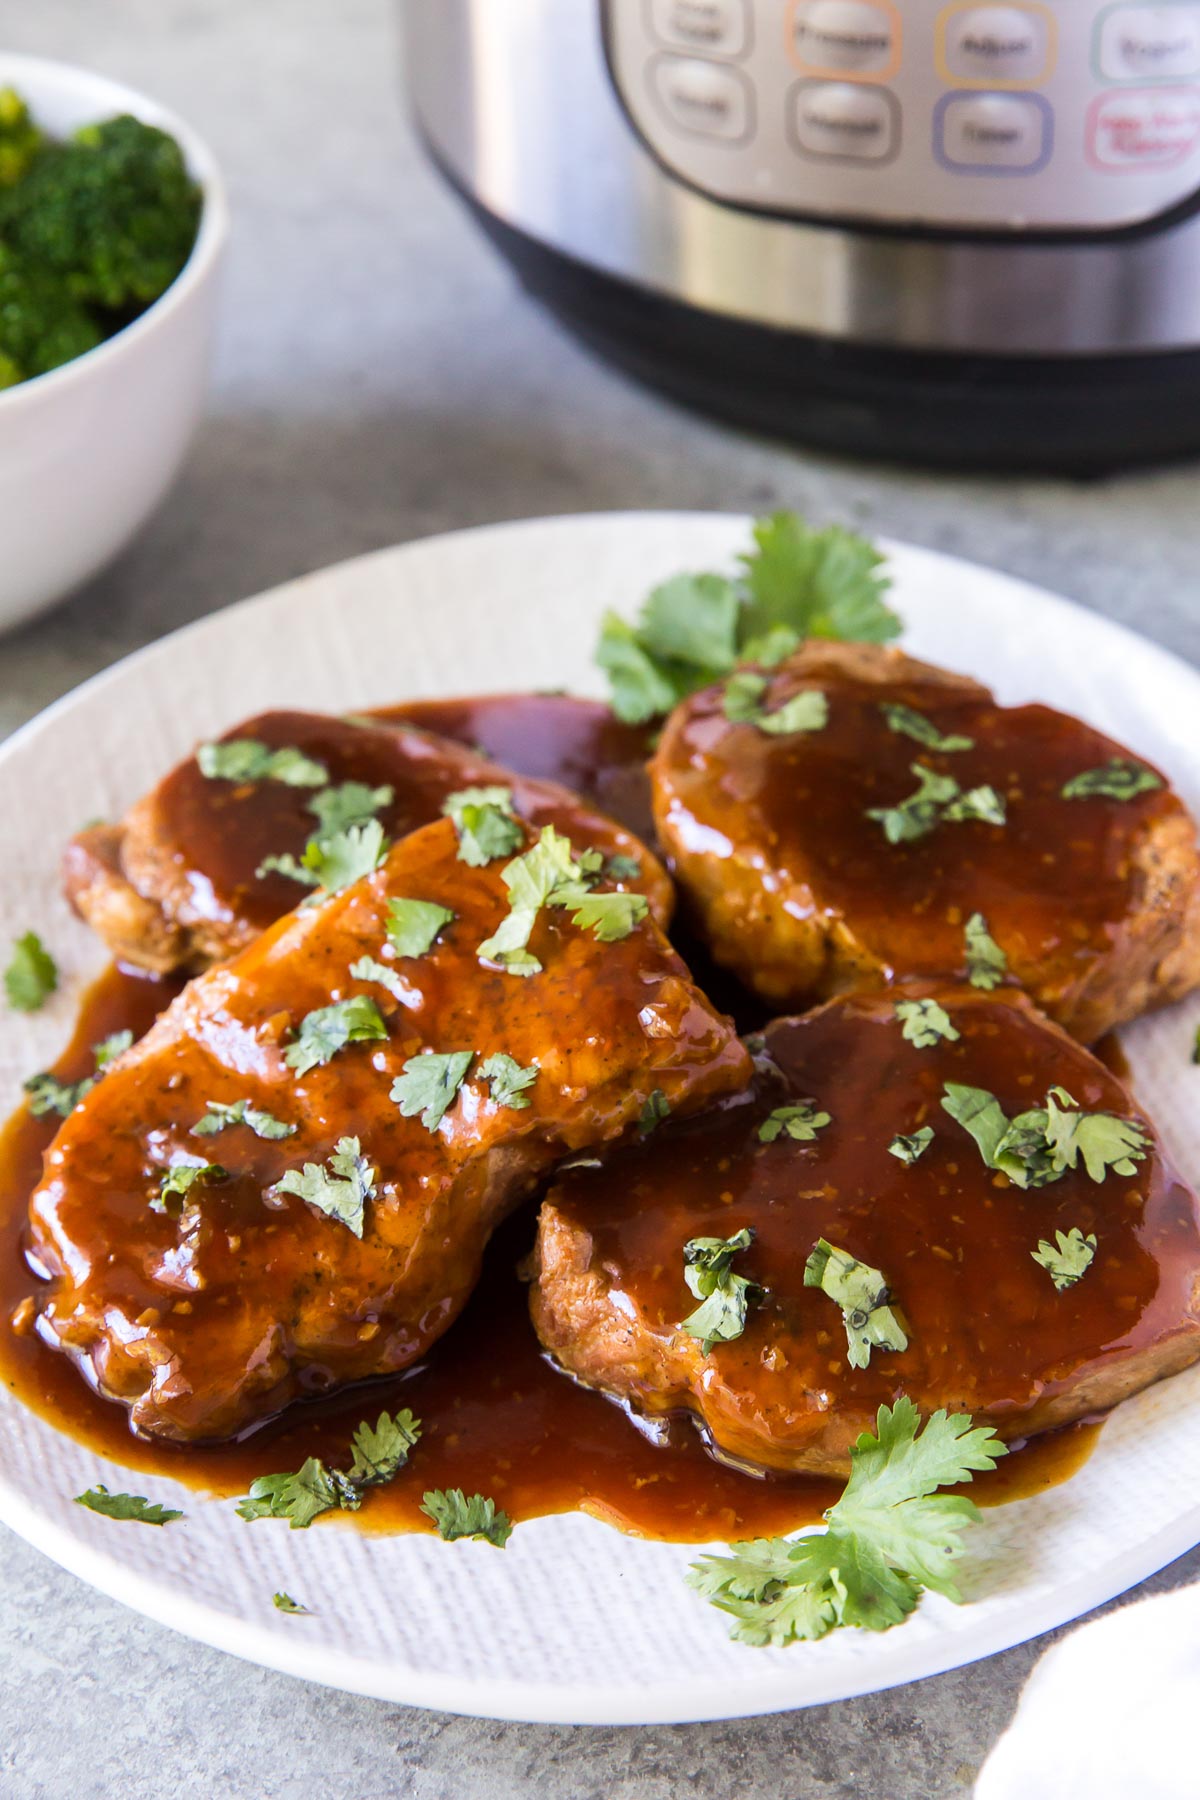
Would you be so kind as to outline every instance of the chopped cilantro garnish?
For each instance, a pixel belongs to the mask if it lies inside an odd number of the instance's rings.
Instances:
[[[909,1344],[900,1316],[892,1309],[892,1293],[882,1273],[822,1239],[817,1242],[805,1265],[804,1286],[819,1288],[842,1309],[848,1344],[848,1359],[852,1368],[867,1368],[873,1349],[902,1353]]]
[[[35,932],[29,931],[15,940],[11,959],[4,973],[4,985],[9,1005],[16,1010],[27,1012],[37,1011],[58,986],[58,972],[56,963]]]
[[[393,898],[388,901],[387,937],[397,955],[406,958],[420,957],[430,949],[444,926],[452,922],[456,916],[453,911],[437,903],[408,898]]]
[[[1096,1253],[1097,1241],[1095,1234],[1084,1235],[1078,1227],[1073,1227],[1066,1233],[1056,1229],[1054,1244],[1040,1239],[1036,1250],[1029,1254],[1051,1275],[1056,1291],[1062,1292],[1078,1282],[1092,1264]]]
[[[355,960],[349,967],[349,974],[356,980],[375,982],[382,986],[397,999],[404,1003],[408,991],[402,979],[392,967],[370,956],[364,956]]]
[[[894,1015],[903,1023],[903,1038],[920,1049],[931,1048],[940,1041],[957,1041],[961,1036],[940,1004],[931,998],[896,1002]]]
[[[139,1522],[161,1527],[184,1516],[182,1511],[149,1502],[145,1497],[121,1493],[111,1494],[103,1484],[98,1485],[75,1497],[77,1503],[92,1511],[117,1520]]]
[[[489,1083],[490,1097],[495,1104],[515,1110],[526,1109],[532,1104],[525,1090],[532,1086],[541,1071],[536,1063],[523,1067],[512,1057],[504,1053],[495,1053],[481,1063],[477,1072],[480,1078]]]
[[[94,1084],[94,1078],[87,1077],[73,1083],[63,1083],[52,1072],[39,1072],[23,1082],[23,1091],[29,1096],[28,1109],[33,1116],[40,1117],[52,1112],[65,1119]]]
[[[109,1035],[92,1047],[96,1070],[98,1074],[106,1071],[110,1063],[130,1048],[134,1042],[132,1029],[123,1029]]]
[[[219,743],[206,743],[199,746],[195,757],[202,774],[209,779],[222,779],[240,783],[272,780],[294,787],[324,787],[330,777],[325,766],[293,746],[286,746],[273,750],[257,739],[234,739]]]
[[[900,622],[881,601],[887,579],[880,573],[882,557],[869,542],[837,526],[813,530],[797,514],[782,512],[755,523],[755,549],[740,559],[743,567],[737,580],[710,573],[677,576],[655,587],[632,625],[610,611],[603,620],[595,659],[608,674],[614,711],[628,722],[642,722],[668,712],[681,698],[726,676],[743,660],[774,665],[809,637],[883,642],[899,634]],[[813,729],[788,724],[774,729]]]
[[[482,867],[502,856],[511,854],[524,840],[524,829],[512,813],[512,789],[500,786],[463,789],[448,796],[442,807],[442,813],[452,819],[459,841],[458,858],[471,866]]]
[[[509,911],[494,934],[478,945],[478,959],[495,963],[514,975],[529,976],[540,972],[542,964],[526,948],[539,911],[561,884],[580,884],[581,868],[574,858],[570,840],[549,824],[542,830],[532,848],[506,866],[502,873],[509,899]],[[580,887],[581,896],[588,891]]]
[[[308,809],[319,821],[319,837],[329,838],[356,826],[362,826],[373,820],[379,811],[390,804],[394,797],[394,789],[389,785],[372,787],[357,781],[348,781],[338,785],[324,788],[307,801]]]
[[[377,1172],[362,1154],[360,1140],[355,1136],[344,1136],[339,1139],[326,1167],[312,1162],[305,1163],[302,1170],[288,1170],[275,1185],[277,1192],[295,1195],[327,1216],[345,1225],[359,1240],[363,1236],[366,1201],[374,1196]]]
[[[607,878],[616,883],[638,880],[643,869],[640,860],[632,855],[616,854],[608,859],[604,867],[604,872]]]
[[[290,1615],[307,1615],[311,1612],[308,1607],[296,1601],[284,1591],[280,1591],[273,1594],[272,1601],[275,1608],[280,1611]]]
[[[566,882],[554,889],[549,897],[551,905],[566,908],[577,926],[584,930],[591,929],[598,940],[605,943],[619,941],[627,937],[649,914],[648,900],[643,894],[622,892],[592,893],[583,884]]]
[[[972,986],[988,991],[1000,984],[1008,970],[1008,961],[1005,953],[990,935],[987,922],[982,913],[976,912],[967,921],[964,932],[965,956],[968,980]]]
[[[453,1103],[470,1067],[474,1053],[467,1051],[440,1054],[426,1051],[407,1060],[403,1066],[403,1073],[393,1081],[390,1095],[404,1117],[421,1116],[421,1122],[428,1132],[436,1131],[449,1108]]]
[[[425,1491],[420,1510],[434,1522],[443,1540],[448,1541],[472,1538],[486,1541],[498,1548],[503,1548],[511,1534],[512,1522],[507,1514],[497,1508],[493,1500],[477,1493],[467,1498],[461,1489]]]
[[[825,1531],[732,1545],[730,1556],[704,1556],[690,1569],[688,1584],[735,1620],[730,1633],[739,1642],[761,1646],[816,1639],[843,1625],[882,1631],[900,1623],[914,1611],[926,1587],[956,1602],[962,1599],[948,1568],[960,1551],[962,1529],[980,1515],[966,1496],[935,1495],[935,1489],[970,1481],[974,1472],[990,1470],[1006,1450],[990,1427],[973,1427],[970,1415],[934,1412],[918,1435],[920,1416],[913,1402],[903,1395],[892,1408],[880,1406],[874,1435],[864,1431],[851,1453],[851,1477],[839,1502],[825,1513]]]
[[[1106,765],[1081,772],[1066,782],[1060,792],[1065,799],[1079,799],[1102,797],[1122,801],[1127,801],[1141,794],[1163,788],[1165,784],[1162,777],[1148,767],[1126,759],[1113,758]]]
[[[228,1173],[221,1165],[213,1163],[177,1163],[165,1172],[156,1195],[149,1201],[150,1211],[176,1216],[181,1210],[191,1190],[197,1183],[204,1181],[220,1182],[228,1179]]]
[[[250,1522],[264,1518],[287,1518],[292,1529],[305,1529],[324,1512],[332,1509],[359,1510],[364,1490],[391,1480],[406,1462],[420,1435],[421,1425],[406,1408],[393,1415],[383,1412],[374,1428],[365,1420],[353,1433],[351,1469],[346,1473],[327,1467],[319,1458],[309,1457],[298,1471],[258,1477],[236,1509],[240,1517]]]
[[[725,687],[724,714],[731,722],[751,724],[764,733],[775,735],[788,735],[822,730],[828,721],[828,700],[823,691],[816,689],[803,690],[790,697],[776,711],[768,713],[761,704],[768,685],[766,678],[749,669],[739,669],[730,676]]]
[[[879,822],[889,843],[896,844],[919,841],[943,823],[981,822],[1001,826],[1007,822],[1004,798],[992,786],[979,786],[964,793],[952,777],[940,774],[918,762],[909,765],[918,782],[917,790],[893,807],[867,809],[866,816]]]
[[[370,819],[366,824],[351,826],[345,830],[310,838],[299,860],[290,853],[268,855],[258,866],[255,876],[262,878],[271,873],[279,873],[304,885],[336,893],[374,872],[385,859],[390,845],[378,820]]]
[[[941,733],[928,717],[915,709],[899,703],[881,703],[880,708],[889,728],[895,733],[906,736],[933,751],[946,754],[962,752],[973,748],[974,740],[968,736]]]
[[[890,1153],[903,1163],[910,1165],[916,1162],[924,1153],[934,1138],[934,1130],[927,1126],[909,1135],[897,1134],[888,1146]]]
[[[755,1234],[750,1228],[744,1228],[728,1239],[711,1237],[691,1239],[684,1246],[684,1277],[690,1292],[703,1303],[682,1321],[682,1329],[701,1342],[701,1353],[708,1356],[714,1344],[735,1340],[744,1331],[749,1307],[763,1297],[764,1291],[759,1285],[732,1271],[733,1258],[751,1246]]]
[[[206,1112],[191,1129],[195,1135],[214,1135],[234,1125],[244,1124],[258,1137],[265,1140],[279,1140],[294,1134],[299,1127],[280,1120],[266,1110],[258,1107],[246,1097],[229,1103],[208,1100]]]
[[[308,1013],[302,1021],[296,1039],[284,1052],[284,1060],[297,1074],[303,1075],[313,1068],[327,1064],[335,1054],[350,1043],[386,1039],[387,1029],[374,998],[364,995],[354,995]]]
[[[644,1137],[649,1135],[670,1116],[670,1105],[663,1090],[656,1088],[648,1096],[639,1114],[638,1127],[639,1133]]]
[[[782,1135],[797,1142],[815,1141],[818,1132],[831,1122],[831,1114],[818,1110],[815,1100],[805,1100],[775,1108],[759,1126],[758,1135],[760,1142],[772,1143]]]
[[[1070,1095],[1060,1087],[1051,1088],[1043,1107],[1031,1109],[1009,1120],[995,1095],[983,1089],[948,1082],[941,1102],[943,1109],[973,1137],[986,1166],[1002,1172],[1019,1188],[1036,1188],[1058,1181],[1081,1160],[1091,1180],[1102,1183],[1110,1169],[1121,1176],[1132,1176],[1150,1148],[1150,1140],[1137,1122],[1104,1112],[1082,1113]]]

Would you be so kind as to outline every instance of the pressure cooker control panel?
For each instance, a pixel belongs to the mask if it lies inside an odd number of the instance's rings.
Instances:
[[[1200,189],[1200,0],[1041,3],[975,4],[973,0],[643,0],[606,0],[608,49],[614,81],[635,126],[664,164],[693,185],[721,200],[802,215],[950,228],[1106,231],[1146,223],[1191,199]]]

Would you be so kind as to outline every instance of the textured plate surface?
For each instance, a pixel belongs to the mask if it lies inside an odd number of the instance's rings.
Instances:
[[[889,1634],[839,1633],[819,1644],[766,1652],[730,1644],[722,1617],[683,1586],[688,1548],[635,1541],[579,1514],[520,1524],[505,1551],[420,1537],[363,1538],[345,1521],[301,1533],[238,1521],[233,1506],[102,1461],[1,1394],[0,1518],[65,1567],[143,1613],[216,1646],[293,1674],[402,1702],[497,1717],[585,1723],[644,1723],[746,1715],[847,1697],[945,1670],[1022,1641],[1108,1599],[1200,1541],[1200,1368],[1127,1403],[1109,1423],[1085,1468],[1064,1487],[986,1514],[963,1568],[964,1608],[928,1595],[913,1620]],[[60,959],[60,993],[33,1019],[0,1013],[0,1107],[16,1106],[22,1077],[58,1054],[82,986],[102,965],[101,952],[59,897],[55,869],[63,840],[87,818],[116,815],[197,741],[273,704],[350,709],[410,696],[557,686],[599,692],[589,656],[602,609],[632,611],[652,583],[684,568],[728,568],[747,541],[747,521],[712,515],[631,514],[528,522],[419,542],[309,576],[188,628],[98,677],[39,717],[0,749],[0,946],[35,926]],[[1085,717],[1166,768],[1194,810],[1200,803],[1200,677],[1181,662],[1107,621],[1015,580],[924,551],[891,545],[895,603],[906,621],[905,647],[988,681],[1006,702],[1042,699]],[[1123,1034],[1137,1088],[1185,1175],[1200,1177],[1200,1074],[1188,1060],[1200,1003],[1188,1003]],[[98,1480],[184,1507],[185,1521],[143,1531],[89,1514],[71,1498]],[[282,1588],[304,1599],[314,1616],[292,1619],[273,1611],[271,1593]]]

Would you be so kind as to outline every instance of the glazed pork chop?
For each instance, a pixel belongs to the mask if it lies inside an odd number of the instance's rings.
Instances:
[[[1085,1043],[1152,1007],[1172,1002],[1200,983],[1200,868],[1194,820],[1157,772],[1090,727],[1042,705],[1002,708],[979,683],[875,646],[812,643],[772,672],[745,671],[687,700],[670,715],[652,766],[657,831],[712,953],[777,1010],[911,975],[992,982],[1014,977],[1052,1017]]]
[[[693,984],[640,898],[625,892],[556,849],[563,890],[509,890],[535,834],[522,823],[506,853],[475,867],[449,818],[402,838],[375,872],[281,919],[236,958],[196,979],[63,1122],[31,1201],[32,1261],[52,1283],[38,1317],[43,1338],[72,1357],[97,1390],[127,1405],[136,1432],[181,1441],[227,1438],[263,1421],[297,1397],[407,1368],[450,1325],[473,1287],[488,1234],[558,1159],[631,1131],[655,1089],[680,1114],[745,1083],[750,1067],[741,1043]],[[543,857],[556,834],[541,832],[534,848]]]
[[[640,841],[596,808],[560,785],[514,775],[476,751],[400,721],[377,724],[306,712],[276,711],[256,716],[231,730],[211,748],[180,763],[117,824],[92,825],[74,837],[64,856],[63,879],[68,900],[120,959],[160,973],[197,971],[238,951],[305,896],[305,886],[278,868],[278,860],[298,859],[325,822],[359,823],[373,815],[393,838],[437,819],[451,793],[502,785],[512,790],[514,810],[538,827],[551,822],[576,841],[640,863],[634,884],[647,894],[661,923],[668,923],[673,894],[662,868]],[[228,749],[244,745],[276,753],[273,765],[242,755],[241,766]]]
[[[568,1373],[651,1416],[689,1408],[720,1456],[768,1470],[845,1473],[857,1434],[872,1427],[878,1406],[908,1394],[921,1410],[967,1412],[1011,1441],[1098,1413],[1200,1357],[1200,1225],[1195,1198],[1166,1163],[1152,1129],[1118,1079],[1013,990],[927,989],[847,997],[767,1029],[753,1089],[589,1166],[561,1170],[541,1207],[532,1308],[540,1338]]]

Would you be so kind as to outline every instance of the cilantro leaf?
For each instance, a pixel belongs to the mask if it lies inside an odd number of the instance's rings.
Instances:
[[[478,945],[477,956],[481,962],[493,962],[516,976],[533,976],[543,967],[527,948],[539,911],[559,888],[568,888],[582,900],[588,897],[588,890],[580,883],[581,867],[575,860],[570,840],[548,824],[528,851],[508,864],[502,873],[509,899],[509,911],[494,934]],[[635,899],[641,896],[619,896],[624,899]]]
[[[1029,1254],[1051,1275],[1056,1291],[1062,1292],[1079,1281],[1093,1262],[1097,1246],[1096,1234],[1084,1235],[1078,1227],[1073,1227],[1066,1233],[1056,1229],[1054,1244],[1040,1239],[1036,1250]]]
[[[715,1343],[732,1341],[741,1335],[745,1328],[749,1307],[763,1298],[765,1290],[757,1284],[733,1272],[731,1267],[734,1257],[749,1248],[755,1235],[751,1229],[744,1228],[729,1239],[710,1237],[689,1240],[684,1246],[684,1277],[690,1292],[703,1303],[682,1321],[682,1330],[701,1341],[701,1353],[707,1356]]]
[[[221,1165],[213,1163],[176,1163],[165,1172],[156,1195],[149,1201],[150,1211],[178,1216],[193,1186],[202,1181],[220,1182],[228,1179],[228,1173]]]
[[[248,1098],[241,1098],[231,1103],[207,1101],[207,1111],[191,1129],[194,1135],[214,1135],[233,1125],[244,1124],[258,1137],[265,1140],[279,1140],[294,1134],[298,1128],[295,1124],[285,1123],[267,1111],[256,1106]]]
[[[761,703],[768,684],[765,678],[749,670],[736,670],[726,682],[723,706],[726,717],[732,722],[749,724],[769,735],[789,735],[822,730],[828,721],[828,701],[824,691],[817,689],[802,690],[789,698],[776,711],[768,713]]]
[[[63,1083],[51,1072],[38,1072],[23,1082],[23,1091],[29,1096],[28,1111],[36,1118],[52,1112],[65,1119],[94,1084],[94,1078],[85,1078],[73,1083]]]
[[[840,1500],[826,1512],[824,1532],[734,1544],[730,1556],[702,1556],[687,1576],[690,1585],[733,1618],[732,1637],[754,1646],[817,1639],[840,1625],[886,1630],[911,1615],[924,1588],[933,1588],[955,1602],[961,1598],[948,1567],[961,1551],[961,1531],[980,1516],[966,1496],[937,1495],[935,1489],[969,1481],[974,1473],[991,1469],[1006,1449],[990,1428],[974,1428],[969,1416],[935,1412],[918,1436],[919,1415],[911,1400],[902,1396],[893,1408],[879,1407],[875,1436],[864,1431],[851,1453],[851,1477]]]
[[[1161,776],[1146,766],[1127,759],[1113,758],[1106,765],[1081,772],[1067,781],[1061,789],[1061,796],[1066,799],[1081,799],[1099,797],[1127,801],[1143,793],[1161,789],[1165,784]]]
[[[391,898],[387,904],[388,919],[387,937],[397,955],[406,958],[420,957],[430,949],[444,926],[454,921],[456,916],[453,911],[437,903],[408,898]]]
[[[931,1127],[926,1126],[909,1135],[897,1134],[888,1146],[890,1153],[903,1163],[910,1166],[920,1158],[933,1140],[935,1133]]]
[[[1149,1149],[1150,1140],[1137,1122],[1104,1112],[1083,1113],[1064,1088],[1052,1088],[1043,1107],[1028,1110],[1009,1121],[995,1096],[986,1090],[948,1083],[941,1103],[945,1111],[973,1136],[985,1165],[1003,1173],[1019,1188],[1037,1188],[1059,1180],[1082,1159],[1092,1181],[1103,1182],[1109,1170],[1130,1177]]]
[[[622,892],[593,893],[581,883],[566,882],[554,889],[550,896],[551,905],[568,909],[574,923],[582,930],[591,929],[598,941],[608,943],[623,940],[649,915],[649,903],[643,894]]]
[[[511,1535],[512,1523],[507,1513],[497,1508],[493,1500],[477,1493],[467,1498],[461,1489],[425,1491],[420,1509],[434,1522],[443,1540],[452,1541],[467,1538],[484,1540],[502,1549]]]
[[[329,1159],[328,1168],[312,1162],[305,1163],[302,1170],[288,1170],[275,1185],[275,1192],[295,1195],[327,1216],[344,1224],[359,1239],[363,1237],[366,1201],[374,1197],[377,1172],[362,1154],[360,1140],[355,1136],[342,1136]]]
[[[319,821],[319,837],[328,838],[370,822],[382,808],[391,804],[395,790],[389,785],[374,787],[352,780],[337,785],[323,788],[307,802],[308,809]]]
[[[952,1041],[960,1040],[961,1034],[954,1026],[942,1006],[931,998],[896,1002],[895,1015],[903,1024],[903,1038],[919,1049],[931,1048],[941,1040]]]
[[[302,1021],[296,1038],[284,1052],[284,1061],[300,1076],[316,1067],[326,1065],[335,1054],[351,1043],[386,1039],[387,1028],[374,999],[365,995],[355,995],[308,1013]]]
[[[656,1088],[648,1096],[639,1114],[638,1129],[641,1136],[645,1137],[649,1135],[670,1116],[670,1106],[663,1090]]]
[[[480,1078],[489,1082],[491,1100],[498,1105],[517,1110],[529,1108],[531,1102],[525,1091],[535,1082],[540,1072],[536,1062],[524,1068],[512,1057],[504,1053],[495,1053],[481,1063],[477,1072]]]
[[[807,636],[883,642],[899,633],[900,622],[881,602],[886,580],[879,572],[882,558],[870,543],[836,526],[814,531],[794,513],[778,513],[754,526],[755,549],[743,559],[737,580],[710,573],[678,576],[654,588],[633,625],[609,611],[602,623],[595,659],[608,675],[614,712],[629,723],[641,723],[666,713],[682,698],[728,675],[740,660],[772,666],[794,651]],[[815,729],[812,724],[779,723],[773,730]]]
[[[369,956],[364,956],[355,960],[349,967],[349,973],[353,979],[380,984],[399,1001],[405,1002],[408,992],[402,979],[392,967]]]
[[[512,790],[506,787],[492,786],[463,789],[448,796],[441,809],[443,814],[451,818],[459,840],[458,859],[474,867],[482,867],[501,856],[509,854],[524,841],[524,830],[512,812]]]
[[[795,512],[780,512],[757,521],[753,528],[754,550],[742,558],[745,598],[740,622],[747,636],[761,635],[781,626],[801,639],[810,637],[883,643],[900,634],[901,622],[882,602],[888,579],[881,573],[884,557],[869,541],[836,525],[814,530]]]
[[[769,1143],[776,1141],[781,1135],[798,1142],[814,1142],[818,1132],[831,1122],[831,1114],[818,1110],[815,1100],[806,1099],[797,1103],[788,1104],[774,1109],[757,1129],[760,1142]]]
[[[406,1463],[420,1436],[421,1426],[409,1409],[404,1408],[393,1414],[382,1412],[373,1427],[368,1420],[361,1422],[352,1435],[352,1460],[347,1478],[359,1488],[389,1482]]]
[[[943,734],[925,714],[900,703],[881,703],[880,709],[890,730],[910,738],[929,749],[947,754],[965,751],[974,747],[974,739],[958,734]]]
[[[617,883],[637,880],[641,876],[642,866],[640,861],[636,856],[617,854],[608,859],[604,867],[604,872],[607,878]]]
[[[56,963],[35,932],[29,931],[14,941],[12,957],[4,973],[4,983],[9,1005],[16,1010],[28,1012],[38,1011],[58,984],[58,972]]]
[[[111,1062],[131,1048],[134,1040],[132,1030],[124,1029],[113,1033],[103,1039],[92,1047],[96,1070],[98,1074],[106,1070]]]
[[[1008,969],[1008,961],[1005,953],[990,935],[986,919],[977,911],[967,921],[964,932],[966,965],[969,984],[989,992],[1001,983]]]
[[[260,861],[255,870],[255,878],[261,881],[273,873],[314,889],[320,887],[320,880],[315,872],[291,852],[269,854]],[[316,841],[310,840],[310,845]],[[306,846],[305,857],[308,852]]]
[[[979,786],[964,793],[952,777],[940,774],[919,763],[909,766],[918,780],[918,789],[895,806],[868,809],[865,816],[879,822],[889,843],[894,844],[919,841],[943,823],[981,822],[1003,826],[1006,822],[1006,801],[990,786]]]
[[[882,1274],[822,1238],[818,1240],[805,1265],[804,1286],[818,1287],[842,1309],[848,1344],[848,1359],[852,1368],[867,1368],[873,1349],[903,1353],[909,1343],[901,1318],[891,1307],[892,1293]]]
[[[366,1420],[357,1427],[352,1440],[353,1458],[349,1473],[330,1468],[318,1458],[309,1457],[298,1471],[273,1474],[256,1479],[236,1508],[239,1517],[251,1522],[264,1518],[287,1518],[292,1529],[307,1529],[320,1514],[333,1509],[356,1511],[361,1507],[363,1494],[369,1487],[388,1482],[405,1463],[420,1435],[421,1425],[406,1408],[393,1416],[383,1412],[374,1428]]]
[[[310,1615],[310,1608],[296,1601],[284,1591],[279,1591],[273,1594],[272,1601],[275,1608],[289,1615]]]
[[[375,818],[362,825],[354,826],[310,842],[304,851],[303,864],[316,876],[319,886],[329,893],[339,892],[374,872],[383,862],[390,847],[381,823]]]
[[[421,1124],[431,1133],[436,1131],[456,1097],[473,1059],[473,1050],[441,1054],[425,1051],[407,1060],[403,1066],[403,1073],[394,1080],[390,1095],[404,1117],[421,1116]]]
[[[196,760],[203,776],[209,779],[222,779],[240,783],[272,780],[294,787],[324,787],[330,777],[325,766],[291,745],[272,750],[256,739],[233,739],[224,742],[200,744],[196,753]]]
[[[94,1512],[117,1520],[139,1522],[159,1527],[185,1516],[182,1511],[149,1502],[145,1497],[121,1493],[111,1494],[103,1484],[99,1484],[74,1498],[76,1502]]]

